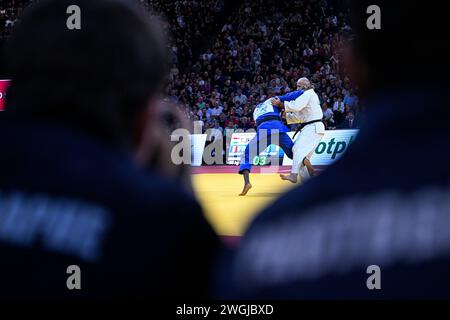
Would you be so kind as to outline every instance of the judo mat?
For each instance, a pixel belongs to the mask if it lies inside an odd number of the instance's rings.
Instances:
[[[254,168],[250,177],[253,188],[243,197],[238,196],[243,187],[243,177],[237,173],[239,167],[235,166],[206,166],[193,169],[193,183],[196,194],[204,210],[206,217],[219,236],[239,237],[244,233],[248,225],[257,213],[277,199],[282,194],[300,184],[294,184],[280,180],[279,173],[288,173],[291,167],[279,167],[278,173],[260,173],[261,168]]]

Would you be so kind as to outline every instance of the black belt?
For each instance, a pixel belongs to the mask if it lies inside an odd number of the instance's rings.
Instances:
[[[318,120],[315,120],[303,123],[302,122],[296,131],[293,137],[293,141],[294,140],[296,135],[306,126],[310,124],[316,123],[318,122],[322,122],[322,119]]]
[[[265,117],[265,118],[260,120],[259,122],[257,119],[256,123],[256,126],[259,127],[262,123],[275,120],[281,121],[281,117],[277,116],[267,116],[269,117]]]

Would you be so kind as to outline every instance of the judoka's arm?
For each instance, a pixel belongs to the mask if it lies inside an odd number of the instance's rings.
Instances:
[[[305,92],[302,90],[297,90],[278,97],[281,102],[289,101],[293,101],[295,100]]]

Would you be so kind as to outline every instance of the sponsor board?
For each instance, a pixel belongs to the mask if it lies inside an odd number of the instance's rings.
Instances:
[[[311,159],[311,163],[314,165],[329,165],[342,156],[355,138],[359,130],[327,130],[323,138],[316,149]],[[227,160],[227,164],[231,164],[238,165],[248,143],[255,135],[257,133],[251,132],[253,133],[233,133],[231,140]],[[267,149],[262,152],[259,156],[252,160],[254,165],[266,165],[270,164],[270,158],[282,158],[283,160],[282,164],[287,166],[292,165],[292,160],[285,156],[283,150],[277,146],[271,144]],[[289,132],[288,135],[292,138],[295,132]]]
[[[255,136],[256,132],[247,132],[245,133],[233,133],[231,139],[228,152],[227,160],[227,164],[239,165],[241,156],[243,154],[247,145],[251,139]],[[269,163],[271,158],[282,158],[283,152],[279,146],[275,145],[269,145],[264,151],[260,153],[259,157],[253,157],[255,158],[250,160],[256,165],[264,165]]]

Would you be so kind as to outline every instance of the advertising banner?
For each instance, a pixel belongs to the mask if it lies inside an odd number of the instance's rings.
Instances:
[[[3,111],[5,107],[6,91],[9,84],[10,80],[0,80],[0,111]]]
[[[241,156],[243,154],[247,145],[251,139],[256,135],[255,131],[250,133],[233,133],[231,138],[227,160],[227,164],[239,165]],[[252,159],[255,165],[264,165],[269,163],[269,157],[273,157],[282,158],[284,154],[282,149],[276,145],[269,145],[259,156]]]
[[[313,165],[329,165],[332,163],[345,153],[348,147],[356,137],[358,130],[327,130],[324,137],[319,144],[310,160]],[[240,159],[249,141],[255,136],[254,132],[250,133],[234,133],[232,136],[227,160],[227,164],[239,165]],[[282,149],[277,146],[271,145],[258,156],[252,159],[254,165],[268,165],[270,162],[270,157],[284,158],[282,164],[287,166],[292,164],[292,160],[286,157]],[[290,132],[289,135],[292,139],[294,132]]]

